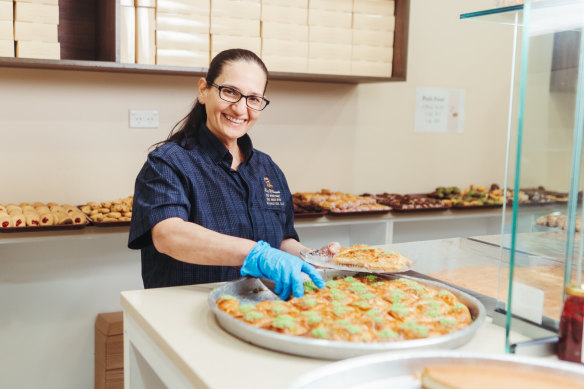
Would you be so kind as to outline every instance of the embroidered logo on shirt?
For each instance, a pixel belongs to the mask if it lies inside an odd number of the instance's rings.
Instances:
[[[281,191],[274,190],[274,186],[271,183],[268,175],[264,175],[264,181],[266,188],[264,188],[265,193],[266,197],[266,204],[269,206],[283,206],[284,204],[281,197]]]

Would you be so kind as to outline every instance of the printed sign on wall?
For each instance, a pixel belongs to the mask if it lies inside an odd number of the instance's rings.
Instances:
[[[414,129],[415,132],[451,133],[463,133],[465,89],[431,88],[416,88],[416,95],[415,118]]]

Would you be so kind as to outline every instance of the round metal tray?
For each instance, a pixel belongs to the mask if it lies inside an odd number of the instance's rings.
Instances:
[[[386,279],[406,278],[414,280],[424,285],[439,289],[445,289],[451,292],[463,303],[468,307],[473,318],[473,323],[467,327],[455,332],[443,336],[405,341],[364,343],[325,340],[286,335],[255,327],[232,317],[219,309],[215,302],[221,295],[228,294],[236,297],[243,304],[255,304],[261,301],[280,299],[266,285],[270,282],[263,282],[259,279],[253,278],[244,278],[227,283],[211,291],[208,298],[208,304],[215,315],[219,324],[224,330],[237,337],[252,344],[277,351],[304,356],[332,360],[339,360],[378,352],[430,349],[440,348],[445,349],[456,348],[468,342],[484,321],[486,316],[486,311],[482,303],[475,298],[450,286],[440,283],[409,276],[391,275],[383,275]],[[358,274],[353,272],[334,270],[319,270],[325,280],[332,279],[336,276],[346,276]]]
[[[462,368],[466,365],[496,366],[510,368],[518,371],[537,372],[553,375],[578,382],[584,382],[584,369],[576,364],[538,358],[518,357],[514,355],[490,355],[449,351],[425,351],[421,352],[387,353],[354,358],[331,364],[308,373],[302,376],[290,384],[286,389],[301,389],[324,388],[347,389],[378,389],[382,388],[403,389],[421,389],[419,375],[427,365],[447,364],[456,364]],[[494,380],[488,385],[496,387]]]

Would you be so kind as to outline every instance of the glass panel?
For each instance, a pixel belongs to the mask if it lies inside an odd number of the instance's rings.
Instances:
[[[557,332],[561,311],[565,281],[581,283],[582,269],[582,235],[576,215],[581,212],[577,195],[582,184],[582,133],[584,125],[581,78],[582,66],[581,32],[584,25],[584,0],[561,0],[534,2],[527,0],[523,9],[523,29],[521,39],[521,62],[518,93],[516,151],[515,160],[511,159],[507,169],[509,186],[513,191],[513,210],[510,225],[504,226],[501,246],[511,250],[503,255],[499,299],[503,310],[511,303],[511,309],[506,311],[507,333],[512,329],[521,332],[527,326]],[[508,352],[514,340],[508,334],[507,341]],[[539,212],[533,212],[534,207],[541,207]],[[510,230],[512,235],[505,235]]]
[[[482,21],[503,24],[516,24],[521,22],[523,18],[522,15],[523,5],[518,5],[516,6],[504,7],[463,14],[459,17],[463,19]]]

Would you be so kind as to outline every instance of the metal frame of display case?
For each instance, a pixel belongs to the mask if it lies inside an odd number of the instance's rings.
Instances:
[[[506,351],[511,353],[521,346],[529,344],[540,344],[553,345],[557,340],[559,316],[550,314],[548,298],[553,298],[560,308],[564,297],[564,287],[569,283],[582,284],[582,267],[584,231],[576,232],[579,199],[578,194],[582,184],[582,143],[584,139],[584,76],[584,39],[579,39],[584,25],[584,0],[526,0],[524,5],[500,8],[464,14],[460,19],[477,20],[512,25],[514,29],[514,39],[506,166],[506,186],[513,188],[513,206],[510,219],[504,208],[502,221],[499,293],[493,321],[506,327]],[[564,231],[535,231],[529,234],[520,233],[517,224],[518,217],[525,209],[519,198],[520,190],[539,173],[537,166],[550,169],[562,167],[559,171],[571,174],[553,180],[555,184],[563,184],[569,195],[568,202],[557,206],[568,216]],[[572,141],[552,147],[541,139],[541,134],[552,130],[553,122],[543,124],[534,120],[542,110],[538,103],[547,102],[549,110],[553,98],[558,98],[552,93],[562,93],[563,104],[556,114],[567,123],[557,127],[567,132],[571,130]],[[526,268],[534,274],[552,269],[562,269],[563,283],[553,291],[540,289],[534,276],[525,276]],[[515,342],[510,337],[511,329],[537,339],[529,342]],[[533,150],[526,151],[526,144],[533,148],[537,142],[544,157],[539,165],[534,163]],[[547,250],[546,256],[541,254],[542,242],[553,242],[555,251]],[[571,155],[571,162],[557,157],[561,151]],[[567,36],[570,40],[567,45],[561,46],[559,39]],[[514,162],[511,157],[512,142],[516,142]],[[538,91],[549,94],[540,101]],[[541,310],[525,313],[532,308],[537,308],[541,303]],[[522,273],[524,278],[519,282],[517,276]],[[568,60],[559,56],[568,54]],[[510,229],[511,235],[505,234]]]

